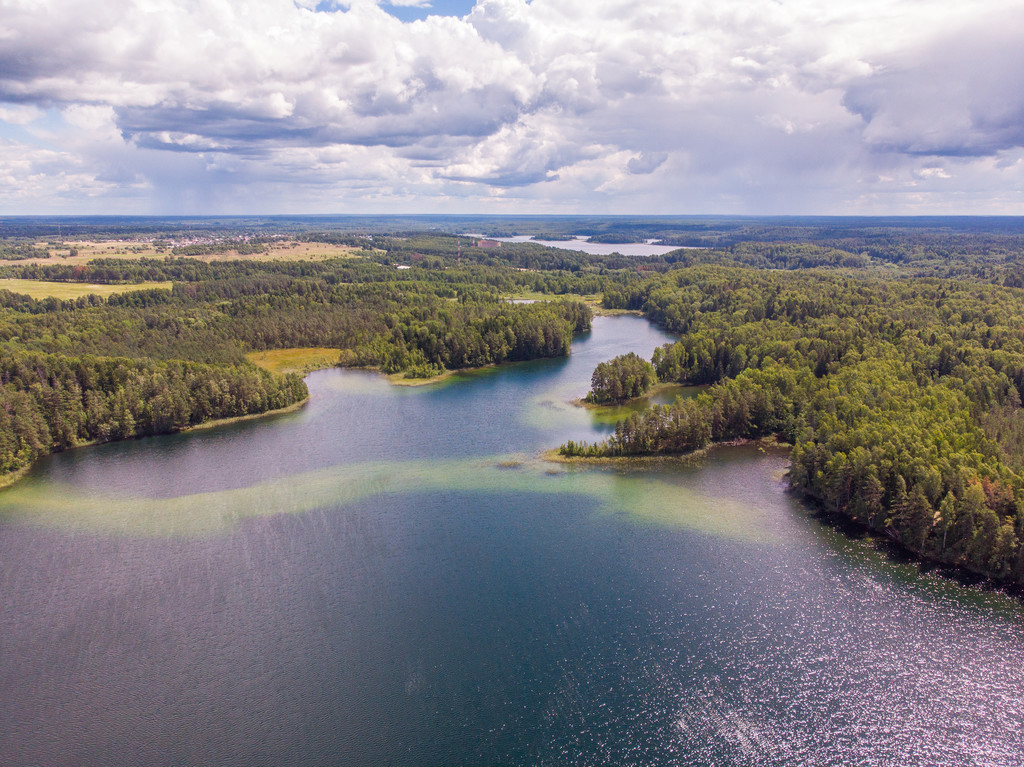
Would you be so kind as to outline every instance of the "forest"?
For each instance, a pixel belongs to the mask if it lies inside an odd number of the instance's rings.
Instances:
[[[568,456],[626,456],[689,453],[716,442],[773,437],[791,445],[790,485],[828,510],[885,534],[922,558],[959,567],[999,581],[1024,584],[1024,462],[1022,456],[1024,429],[1024,293],[1017,289],[960,280],[865,277],[822,271],[772,272],[705,265],[676,271],[649,281],[629,296],[614,292],[605,295],[608,305],[640,305],[646,317],[681,335],[679,341],[656,350],[652,362],[660,380],[708,387],[697,396],[630,415],[606,442],[595,445],[568,443],[560,449]]]
[[[308,394],[300,377],[270,374],[247,361],[250,352],[298,347],[337,348],[339,363],[415,378],[494,363],[568,355],[572,336],[590,327],[592,302],[599,297],[602,311],[636,311],[679,337],[646,361],[630,354],[604,363],[594,372],[591,402],[618,402],[644,392],[654,381],[704,387],[698,395],[631,414],[603,444],[563,444],[563,455],[612,457],[691,453],[717,442],[770,438],[790,446],[792,488],[832,514],[887,536],[917,557],[1022,587],[1024,579],[1024,222],[1017,219],[494,219],[471,217],[444,219],[351,217],[334,220],[22,220],[3,223],[0,277],[136,286],[131,292],[64,300],[0,291],[0,475],[12,476],[44,454],[92,442],[171,432],[216,419],[268,412],[301,402]],[[522,241],[484,248],[458,230],[497,235],[513,232],[558,240],[579,233],[607,243],[653,238],[688,247],[655,257],[596,256]],[[122,238],[127,248],[157,241],[163,250],[158,257],[56,258],[102,236]],[[349,248],[345,258],[273,260],[270,249],[288,239]],[[514,293],[553,299],[529,304],[510,303]],[[170,290],[145,287],[156,280],[173,283]],[[234,260],[209,259],[230,252]]]

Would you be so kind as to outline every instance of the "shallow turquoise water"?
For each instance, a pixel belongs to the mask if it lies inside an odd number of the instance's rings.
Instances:
[[[369,374],[327,370],[310,376],[311,404],[299,413],[192,434],[115,444],[53,456],[17,487],[0,494],[0,764],[218,765],[1006,765],[1024,762],[1024,609],[1014,600],[926,575],[817,523],[783,488],[784,455],[720,448],[691,466],[669,463],[631,470],[571,468],[540,461],[539,452],[568,439],[595,439],[610,428],[568,402],[584,394],[595,363],[629,350],[646,356],[666,337],[636,317],[598,318],[593,332],[576,340],[571,359],[509,366],[426,388],[396,388]]]

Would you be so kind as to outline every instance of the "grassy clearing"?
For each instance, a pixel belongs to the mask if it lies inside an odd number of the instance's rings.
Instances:
[[[546,301],[569,300],[582,301],[586,303],[593,302],[601,303],[602,295],[598,294],[579,295],[575,294],[557,294],[543,293],[531,291],[520,291],[506,295],[507,300],[518,301]]]
[[[307,373],[316,370],[337,366],[341,350],[328,348],[289,348],[255,352],[246,355],[250,362],[270,372],[281,374],[289,372]]]
[[[587,294],[583,295],[571,294],[551,294],[528,291],[521,291],[504,296],[509,301],[546,301],[569,300],[581,301],[590,307],[595,316],[635,315],[640,316],[641,312],[633,310],[617,309],[606,309],[602,307],[602,294]]]
[[[124,284],[95,284],[58,282],[22,279],[0,279],[0,289],[4,289],[38,299],[50,297],[61,299],[74,299],[82,296],[95,294],[106,297],[114,294],[151,289],[171,289],[172,285],[171,281]]]
[[[305,374],[315,370],[338,366],[341,350],[328,348],[289,348],[247,353],[246,357],[252,363],[268,371],[279,374],[294,372]],[[477,368],[454,370],[447,370],[428,378],[407,378],[404,373],[380,374],[393,385],[415,387],[432,385],[448,381],[454,377],[478,374],[495,369],[495,364]],[[358,368],[369,370],[380,373],[377,368]]]

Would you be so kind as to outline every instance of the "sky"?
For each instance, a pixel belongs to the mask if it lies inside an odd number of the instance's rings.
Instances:
[[[0,0],[0,214],[286,214],[319,213],[1024,215],[1024,0],[528,0]]]

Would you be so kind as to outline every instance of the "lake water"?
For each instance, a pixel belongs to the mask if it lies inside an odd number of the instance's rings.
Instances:
[[[586,237],[578,236],[572,240],[536,240],[528,235],[524,236],[501,237],[489,238],[501,242],[532,242],[545,246],[569,250],[580,251],[593,255],[609,255],[616,253],[626,256],[646,256],[663,255],[681,248],[677,246],[659,245],[654,242],[622,243],[617,244],[588,242]]]
[[[375,375],[335,370],[310,375],[311,403],[301,412],[190,434],[112,444],[53,456],[0,498],[0,764],[20,765],[1010,765],[1024,763],[1024,608],[1015,600],[921,573],[819,523],[783,489],[784,454],[721,447],[690,466],[669,462],[638,469],[572,468],[540,461],[538,452],[568,439],[596,439],[611,426],[567,402],[584,394],[595,364],[630,349],[644,356],[668,338],[637,317],[597,318],[593,332],[576,339],[572,358],[506,366],[423,388],[394,388]]]

